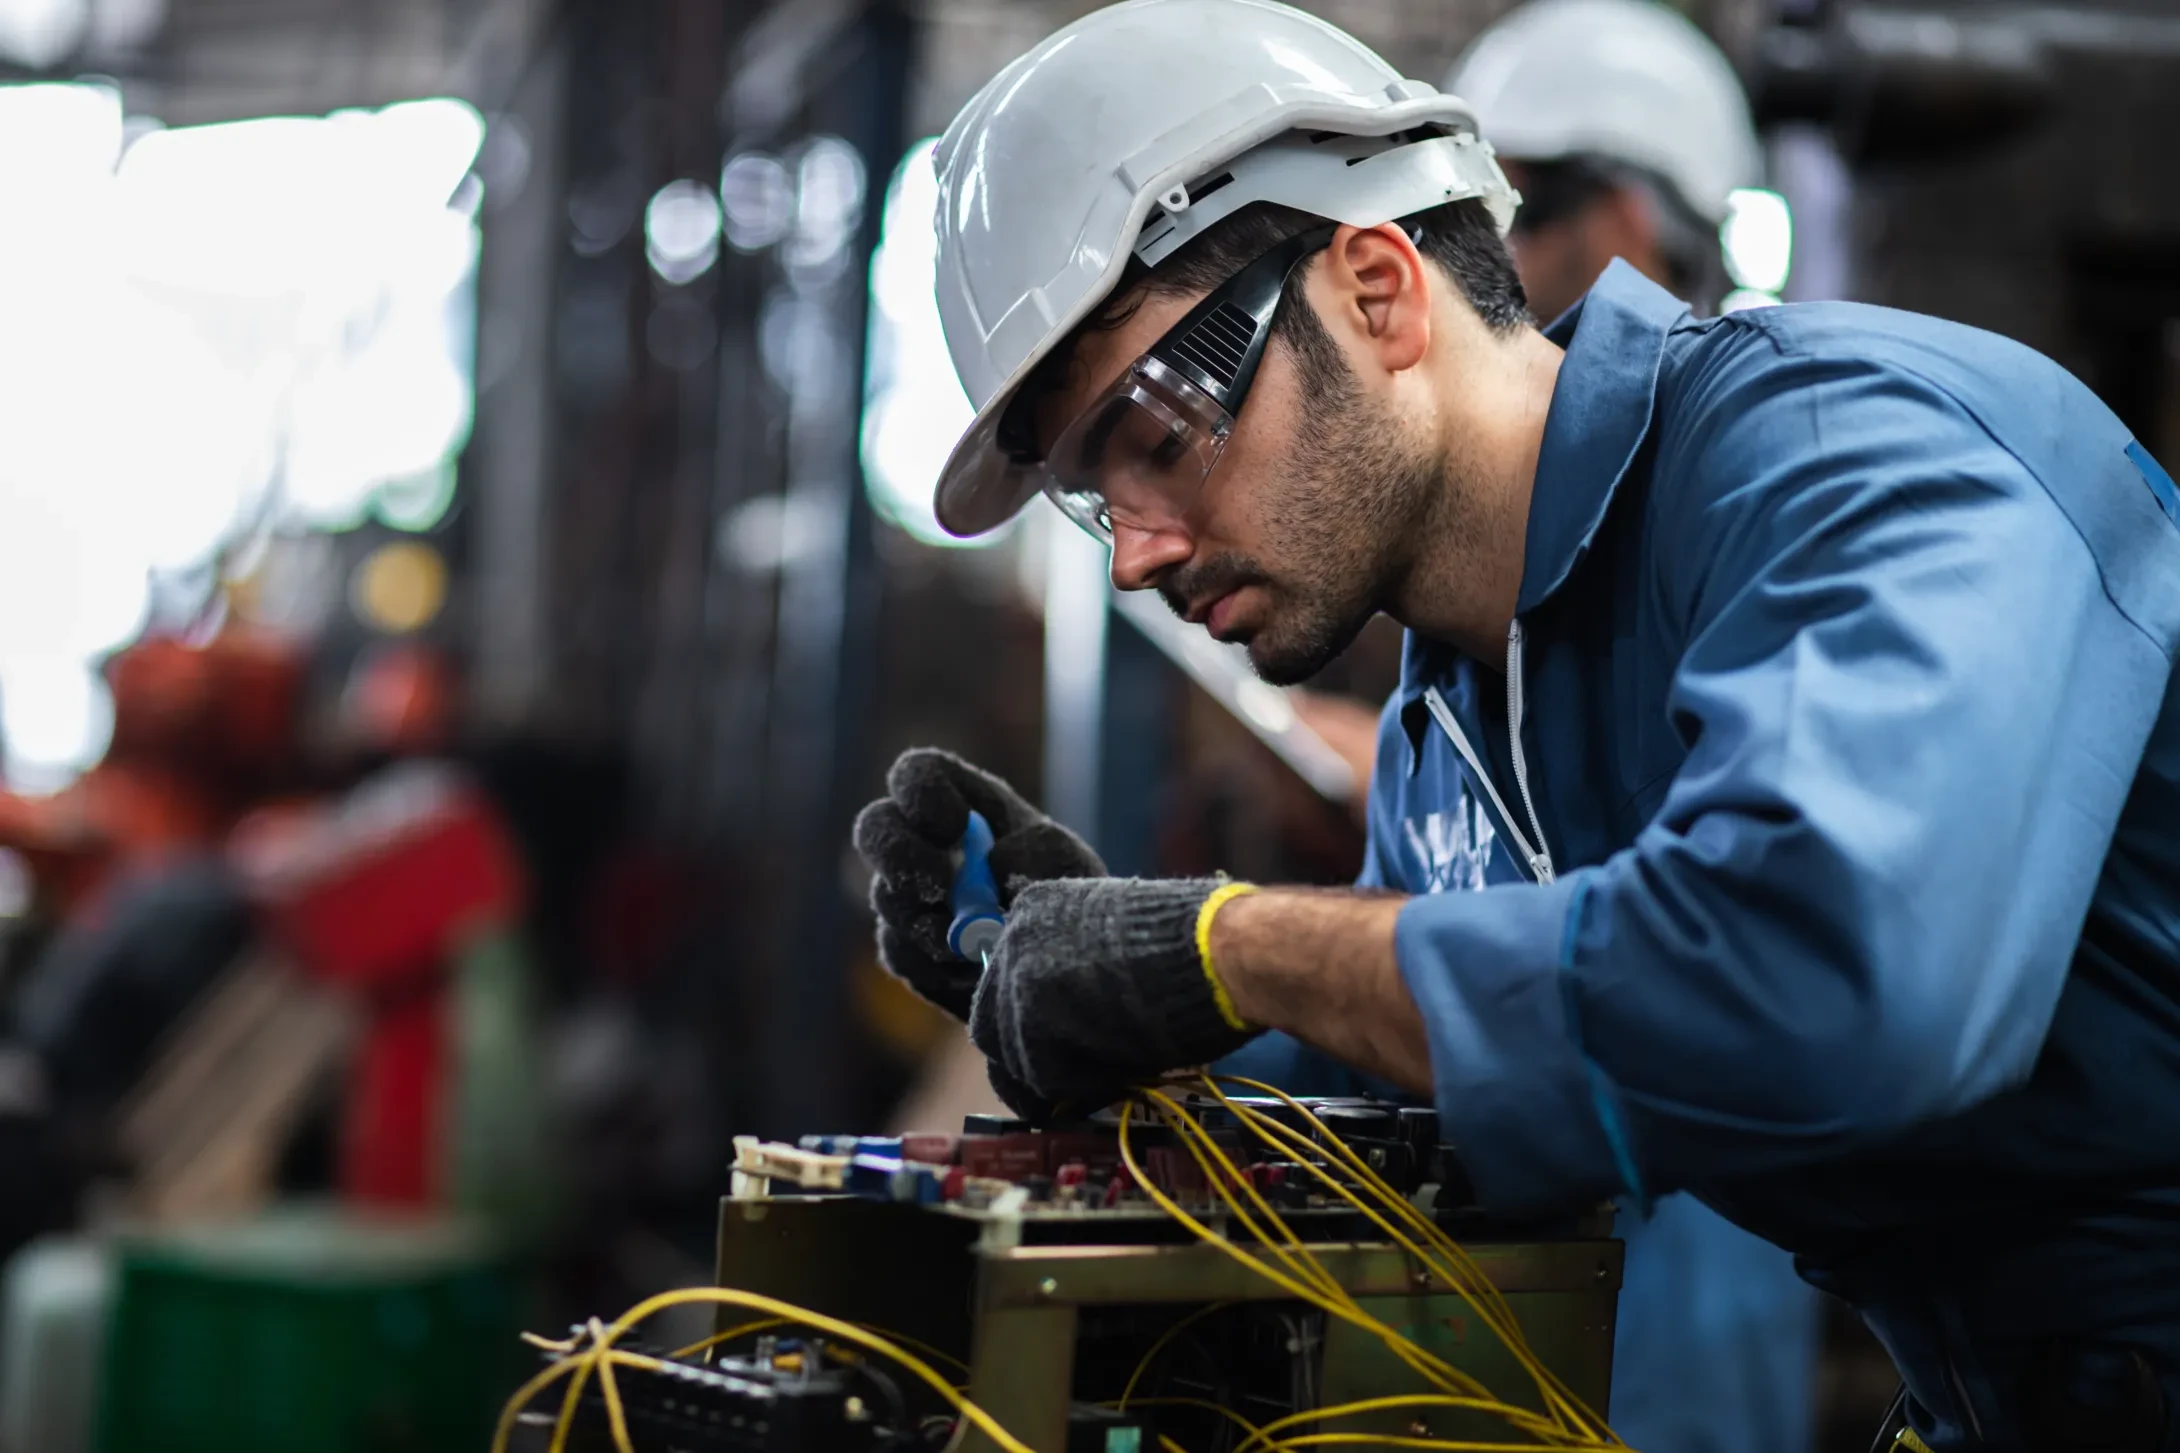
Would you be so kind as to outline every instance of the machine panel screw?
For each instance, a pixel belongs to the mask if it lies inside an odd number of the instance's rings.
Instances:
[[[1038,1284],[1038,1291],[1043,1296],[1049,1297],[1057,1295],[1059,1288],[1059,1283],[1055,1278],[1047,1277]]]

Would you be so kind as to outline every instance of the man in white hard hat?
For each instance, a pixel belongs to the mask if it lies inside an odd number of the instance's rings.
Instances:
[[[858,823],[887,967],[967,1022],[1003,1097],[1033,1118],[1219,1057],[1273,1029],[1433,1101],[1484,1206],[1514,1215],[1687,1190],[1797,1256],[1805,1275],[1855,1305],[1901,1366],[1914,1448],[2152,1453],[2173,1447],[2180,1339],[2180,488],[2082,384],[2030,349],[1941,321],[1844,303],[1755,309],[1708,321],[1621,264],[1546,333],[1532,326],[1502,238],[1515,202],[1463,102],[1400,76],[1343,32],[1268,0],[1137,0],[1091,13],[1008,66],[957,118],[941,146],[938,289],[950,350],[979,413],[941,476],[937,513],[957,533],[992,529],[1041,493],[1110,545],[1116,586],[1157,591],[1280,683],[1309,677],[1381,609],[1409,629],[1402,683],[1383,720],[1362,892],[1107,877],[1090,849],[1004,783],[942,752],[906,753]],[[1006,922],[981,965],[949,951],[950,882],[972,809],[988,822]]]
[[[1451,71],[1445,89],[1469,103],[1523,201],[1509,239],[1533,312],[1547,321],[1573,305],[1617,256],[1703,312],[1713,311],[1728,289],[1718,241],[1733,191],[1758,184],[1761,154],[1743,88],[1730,62],[1693,23],[1656,0],[1530,0],[1483,32]]]
[[[1621,258],[1703,315],[1715,312],[1727,289],[1719,233],[1733,191],[1759,182],[1759,143],[1739,79],[1725,56],[1692,22],[1654,0],[1530,0],[1484,30],[1454,66],[1443,89],[1470,105],[1522,202],[1507,239],[1529,306],[1540,318],[1553,319],[1578,302],[1615,258]],[[1802,1453],[1812,1445],[1821,1302],[1785,1252],[1734,1225],[1689,1195],[1661,1197],[1646,1216],[1623,1211],[1617,1226],[1627,1250],[1613,1365],[1612,1414],[1616,1430],[1645,1453]],[[1317,1093],[1351,1094],[1377,1090],[1281,1035],[1264,1035],[1221,1066],[1222,1070]],[[1359,781],[1370,780],[1374,756],[1354,761]],[[1336,721],[1346,702],[1312,704]],[[1419,886],[1393,876],[1384,885],[1412,891]]]

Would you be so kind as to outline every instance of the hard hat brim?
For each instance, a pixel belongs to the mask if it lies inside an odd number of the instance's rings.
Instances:
[[[997,442],[998,422],[1015,391],[1010,388],[994,395],[955,446],[941,474],[934,501],[934,512],[940,525],[955,537],[968,538],[1000,528],[1020,512],[1039,490],[1039,469],[1018,464],[1008,458]]]

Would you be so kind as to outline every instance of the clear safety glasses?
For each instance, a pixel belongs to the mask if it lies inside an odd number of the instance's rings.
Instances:
[[[1109,545],[1115,523],[1146,530],[1170,529],[1187,515],[1227,442],[1262,358],[1287,280],[1297,266],[1328,245],[1336,229],[1330,224],[1297,235],[1274,247],[1211,292],[1066,427],[1043,460],[1043,489],[1064,513]]]

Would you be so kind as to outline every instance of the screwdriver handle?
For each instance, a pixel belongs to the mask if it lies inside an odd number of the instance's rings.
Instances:
[[[951,903],[954,913],[947,941],[952,952],[976,964],[986,961],[1004,927],[997,884],[988,859],[995,839],[988,821],[979,813],[971,810],[961,844],[961,861],[952,886]]]

